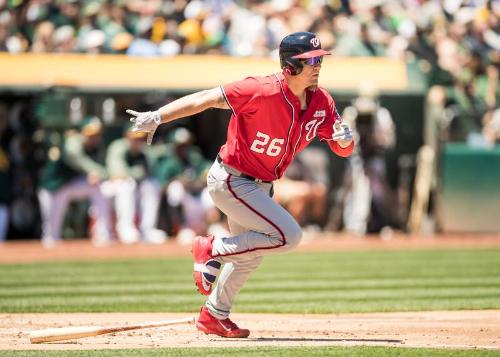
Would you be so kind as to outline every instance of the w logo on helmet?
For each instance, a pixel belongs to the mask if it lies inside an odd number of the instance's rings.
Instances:
[[[315,48],[320,46],[320,42],[319,38],[315,37],[311,39],[310,42],[313,47],[315,47]]]

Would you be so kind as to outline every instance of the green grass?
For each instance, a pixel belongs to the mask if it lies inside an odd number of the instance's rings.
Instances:
[[[81,357],[94,356],[100,357],[115,356],[139,357],[142,356],[172,356],[199,357],[212,356],[216,357],[227,356],[235,357],[252,356],[260,356],[264,357],[271,356],[357,356],[400,356],[421,357],[436,356],[440,357],[449,356],[499,356],[499,352],[484,350],[451,350],[396,348],[392,347],[286,347],[281,348],[271,347],[262,347],[260,348],[221,348],[161,349],[109,350],[65,351],[10,351],[6,352],[0,351],[0,356],[12,356],[35,357],[45,356],[49,357],[56,356]]]
[[[440,310],[500,308],[500,249],[482,250],[377,251],[357,252],[295,253],[267,257],[237,298],[234,312],[316,313]],[[192,263],[189,258],[177,259],[166,259],[84,262],[46,263],[7,265],[0,265],[0,313],[52,312],[109,312],[113,311],[132,312],[195,312],[205,299],[195,291],[191,275]]]
[[[235,311],[247,312],[317,313],[475,309],[500,308],[500,249],[489,250],[395,251],[313,253],[295,253],[267,257],[238,297]],[[51,312],[101,312],[112,311],[135,312],[163,311],[176,312],[196,312],[205,299],[195,292],[191,276],[192,263],[190,259],[152,259],[146,260],[22,264],[16,265],[0,265],[0,313]],[[330,347],[277,347],[190,349],[147,349],[80,351],[0,351],[0,356],[185,356],[435,356],[499,356],[499,351],[473,350],[450,350],[378,347]]]

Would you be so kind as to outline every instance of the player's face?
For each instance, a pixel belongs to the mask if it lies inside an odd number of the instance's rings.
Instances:
[[[317,56],[319,57],[314,57],[302,60],[303,68],[302,72],[300,74],[301,78],[305,83],[306,87],[313,86],[317,86],[318,84],[319,75],[321,68],[321,64],[324,56]]]
[[[84,135],[84,139],[85,145],[87,148],[95,148],[99,146],[101,142],[102,137],[101,133],[94,133],[90,135]]]

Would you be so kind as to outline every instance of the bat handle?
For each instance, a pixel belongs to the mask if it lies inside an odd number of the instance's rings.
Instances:
[[[195,321],[195,316],[190,316],[192,317],[188,317],[179,319],[170,320],[145,323],[138,325],[137,328],[141,328],[158,327],[173,325],[189,323],[187,324],[193,324]]]

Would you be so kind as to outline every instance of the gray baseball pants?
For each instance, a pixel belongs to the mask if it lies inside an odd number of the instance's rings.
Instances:
[[[208,173],[207,181],[209,192],[216,206],[227,216],[232,237],[216,238],[213,244],[212,254],[219,261],[224,264],[216,285],[208,299],[206,305],[210,312],[219,319],[227,318],[229,314],[235,298],[251,274],[260,264],[264,255],[282,253],[292,249],[298,245],[302,236],[302,229],[295,220],[287,211],[271,198],[272,183],[259,183],[239,176],[240,172],[222,163],[215,161]]]

